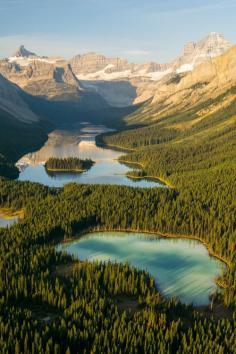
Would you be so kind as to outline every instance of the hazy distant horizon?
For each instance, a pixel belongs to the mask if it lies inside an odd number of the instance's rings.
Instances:
[[[161,63],[168,62],[180,54],[185,44],[190,41],[198,41],[211,32],[219,32],[224,34],[229,41],[236,43],[234,20],[236,7],[236,0],[205,0],[181,0],[177,2],[173,0],[149,0],[144,3],[140,0],[88,0],[84,1],[80,0],[0,0],[0,13],[1,17],[0,30],[0,57],[7,57],[13,54],[20,45],[24,44],[26,48],[40,55],[51,56],[62,56],[69,59],[75,55],[90,52],[96,52],[111,57],[121,57],[134,62],[140,62],[155,61]]]

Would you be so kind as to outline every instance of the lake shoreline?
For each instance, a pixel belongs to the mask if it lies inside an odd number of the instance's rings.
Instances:
[[[0,217],[4,218],[2,219],[10,220],[16,218],[20,218],[21,220],[24,216],[24,210],[22,209],[14,211],[12,209],[8,208],[0,208]]]
[[[163,178],[158,176],[139,176],[125,175],[129,178],[134,179],[143,179],[147,178],[149,179],[158,180],[171,189],[174,189],[174,187],[170,182]],[[121,159],[118,158],[118,162],[126,164],[130,165],[128,164],[139,166],[144,170],[144,165],[142,163],[138,162],[128,161]]]
[[[141,233],[154,236],[155,237],[167,238],[174,239],[185,239],[194,240],[199,242],[205,246],[208,252],[209,256],[214,258],[220,261],[225,264],[229,270],[231,267],[230,263],[227,260],[220,256],[215,253],[212,249],[209,244],[208,244],[199,237],[192,235],[176,234],[166,233],[155,231],[146,231],[148,230],[143,231],[139,229],[114,229],[94,228],[89,228],[80,232],[77,236],[66,239],[65,239],[60,242],[61,244],[70,243],[79,239],[83,236],[87,234],[93,234],[99,232],[116,232],[125,233],[123,232],[130,233]],[[219,286],[222,287],[224,286]]]
[[[106,127],[99,127],[99,131],[95,126],[88,125],[74,132],[67,132],[69,131],[59,132],[55,131],[50,134],[48,140],[40,150],[35,153],[24,156],[18,161],[18,165],[22,162],[27,161],[26,168],[22,168],[18,180],[23,181],[29,181],[43,184],[52,187],[63,187],[66,183],[97,184],[104,184],[125,185],[136,188],[167,188],[159,178],[143,178],[135,180],[126,176],[127,171],[132,172],[132,168],[119,161],[119,158],[126,153],[124,149],[117,151],[116,150],[97,143],[96,137],[106,131]],[[71,157],[83,159],[91,159],[93,163],[91,167],[75,165],[59,165],[53,164],[46,166],[49,158],[57,159],[68,159]]]
[[[138,151],[138,149],[130,148],[126,148],[121,146],[103,143],[97,143],[97,141],[95,141],[97,146],[102,146],[100,147],[108,148],[117,149],[117,150],[125,153],[126,152],[131,152]],[[172,189],[174,189],[174,187],[170,182],[163,178],[158,176],[145,176],[141,177],[133,176],[126,176],[133,179],[139,179],[139,180],[147,178],[148,179],[158,180],[167,186]],[[133,164],[139,166],[141,166],[142,169],[144,169],[144,165],[140,162],[127,161],[122,159],[117,158],[118,162],[126,164]]]
[[[224,281],[224,275],[228,266],[227,261],[223,259],[211,251],[207,244],[200,239],[199,237],[195,237],[190,235],[177,235],[166,233],[159,233],[151,231],[151,232],[146,230],[144,231],[128,229],[120,229],[116,230],[111,228],[107,229],[96,227],[97,228],[92,228],[82,231],[77,237],[66,239],[59,243],[57,247],[62,252],[67,252],[66,249],[73,250],[79,250],[79,245],[84,239],[85,244],[91,240],[93,246],[93,233],[94,235],[94,239],[97,240],[97,238],[109,236],[111,241],[109,241],[114,243],[114,248],[117,243],[116,237],[121,237],[121,246],[124,242],[128,242],[123,240],[122,234],[124,235],[124,239],[127,237],[142,237],[148,242],[157,240],[157,245],[156,243],[150,248],[162,250],[162,245],[159,249],[159,241],[166,239],[173,239],[172,240],[173,246],[176,242],[176,246],[169,247],[172,249],[172,247],[176,247],[176,250],[181,249],[181,245],[185,245],[184,241],[185,242],[190,239],[198,243],[191,243],[193,242],[186,243],[186,247],[194,248],[199,248],[199,255],[203,254],[214,262],[218,261],[218,273],[213,275],[211,278],[212,284],[216,284],[215,285],[214,291],[209,292],[206,287],[205,290],[208,295],[208,302],[203,305],[200,300],[201,298],[193,300],[194,302],[194,307],[197,308],[200,306],[209,307],[211,302],[211,295],[216,293],[222,289],[228,288]],[[163,298],[167,297],[166,296],[162,284],[161,287],[157,281],[159,272],[156,270],[152,276],[154,276],[156,280],[156,285],[158,290]],[[84,258],[83,251],[79,251],[83,253],[74,254],[81,263],[86,260],[88,255]],[[124,255],[122,255],[121,260],[117,259],[116,250],[110,255],[113,256],[113,262],[122,262]],[[103,251],[99,248],[97,249],[101,251],[106,253],[103,254],[107,255],[105,247]],[[96,249],[92,247],[92,254],[96,253]],[[182,238],[182,243],[177,243],[177,242],[177,238],[179,242]],[[132,266],[138,268],[137,264]],[[166,281],[168,285],[168,280],[164,280],[164,284]],[[85,250],[90,249],[85,246]],[[158,271],[162,272],[161,267]],[[119,250],[119,246],[117,245],[117,250]],[[128,249],[128,244],[131,245],[130,241],[127,245]],[[93,262],[93,258],[89,261]],[[199,279],[199,287],[201,282]],[[170,296],[178,296],[173,294]],[[199,273],[200,278],[201,280],[201,276]],[[126,256],[128,257],[128,252]],[[107,260],[105,256],[105,261]],[[174,254],[171,255],[174,257]],[[81,259],[80,254],[82,257]]]
[[[96,139],[95,140],[96,146],[106,148],[111,148],[111,149],[123,152],[131,152],[138,151],[137,149],[127,148],[117,145],[108,144],[99,142],[98,143]],[[101,135],[100,133],[98,136]]]
[[[84,170],[80,169],[56,169],[50,168],[46,168],[45,167],[46,171],[51,172],[73,172],[82,173],[87,171],[87,169],[82,169]]]

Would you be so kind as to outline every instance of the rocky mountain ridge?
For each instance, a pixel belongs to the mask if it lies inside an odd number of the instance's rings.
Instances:
[[[74,73],[69,63],[64,63],[59,66],[43,61],[34,60],[29,62],[28,65],[19,65],[19,63],[5,59],[0,61],[0,73],[6,78],[19,86],[27,92],[35,96],[40,96],[52,100],[69,101],[78,103],[88,107],[93,105],[94,109],[100,109],[108,106],[105,100],[97,93],[91,90],[85,89]]]
[[[161,64],[157,62],[150,62],[142,64],[129,63],[128,61],[120,58],[110,58],[94,53],[90,53],[75,56],[70,62],[73,70],[78,77],[82,79],[92,79],[113,80],[126,77],[128,78],[141,77],[146,77],[152,80],[157,81],[166,74],[173,72],[184,72],[191,71],[196,66],[208,59],[222,54],[233,45],[223,37],[224,34],[213,32],[198,42],[191,42],[185,45],[181,55],[169,63]]]
[[[16,58],[25,57],[37,57],[35,53],[31,52],[24,47],[24,45],[21,45],[17,51],[13,54],[13,57],[18,57]]]
[[[61,96],[73,97],[73,99],[84,92],[92,93],[100,96],[112,106],[123,107],[142,102],[152,98],[155,94],[160,82],[165,79],[174,77],[179,74],[184,75],[189,72],[202,63],[210,61],[214,58],[222,54],[231,47],[231,43],[224,38],[223,34],[213,32],[198,42],[189,42],[184,48],[180,56],[170,63],[162,64],[155,62],[140,64],[131,63],[124,59],[120,58],[110,58],[93,52],[75,56],[71,60],[67,61],[60,58],[58,59],[39,56],[27,50],[22,45],[13,56],[7,59],[0,61],[0,73],[23,88],[27,91],[35,95],[42,95],[51,99],[57,98]]]
[[[92,89],[101,94],[111,105],[120,106],[138,103],[148,100],[155,95],[156,89],[162,79],[167,78],[174,77],[178,74],[186,74],[202,63],[210,61],[214,58],[226,52],[232,45],[231,43],[224,38],[223,34],[213,32],[198,42],[189,42],[184,48],[180,56],[171,62],[165,64],[161,64],[154,62],[139,64],[130,63],[119,58],[107,58],[93,53],[76,56],[70,61],[72,68],[78,78],[85,87]]]
[[[184,75],[180,73],[162,79],[157,84],[154,97],[140,109],[138,113],[127,118],[129,124],[134,124],[147,123],[164,122],[168,118],[173,120],[172,129],[181,130],[186,130],[193,127],[208,121],[216,113],[220,116],[232,116],[232,107],[235,106],[236,98],[236,46],[234,46],[220,56],[216,57],[197,66],[190,72]],[[235,124],[235,116],[223,123],[225,128],[230,128],[230,124]],[[177,118],[179,114],[186,119],[180,124]]]

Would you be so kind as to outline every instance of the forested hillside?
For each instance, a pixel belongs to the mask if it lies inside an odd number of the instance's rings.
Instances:
[[[163,299],[156,289],[153,279],[145,272],[138,272],[127,265],[109,264],[92,264],[74,261],[71,257],[55,251],[54,245],[61,240],[79,235],[85,230],[96,228],[111,229],[123,228],[155,231],[192,233],[197,226],[201,232],[202,239],[206,239],[212,222],[207,219],[207,215],[197,219],[191,205],[185,206],[185,215],[183,219],[183,207],[177,193],[171,190],[149,189],[145,190],[114,186],[82,186],[74,184],[68,185],[61,190],[44,187],[37,184],[2,181],[0,187],[0,206],[18,208],[25,207],[25,219],[9,229],[1,230],[0,244],[1,252],[1,287],[0,324],[2,333],[0,348],[2,353],[91,353],[103,352],[118,353],[145,353],[149,352],[170,353],[234,353],[235,341],[233,334],[234,322],[231,310],[222,315],[214,311],[206,314],[200,311],[194,311],[192,307],[179,304],[174,300],[168,301]],[[215,298],[214,307],[220,300],[232,308],[235,302],[235,296],[232,283],[235,270],[232,266],[223,281],[225,285],[222,297]],[[221,250],[221,255],[228,259],[230,266],[234,241],[229,241],[228,246],[217,238],[215,251]],[[202,227],[203,222],[207,223]]]
[[[126,118],[127,122],[135,122],[141,124],[146,120],[145,126],[128,130],[115,133],[105,134],[97,138],[99,143],[131,149],[129,153],[120,159],[123,161],[139,163],[143,170],[142,174],[155,177],[159,177],[173,187],[178,196],[176,200],[178,205],[182,212],[177,223],[184,233],[190,233],[197,236],[204,234],[204,239],[212,245],[219,255],[225,246],[230,257],[233,270],[231,288],[235,290],[235,277],[236,255],[235,243],[236,235],[236,203],[235,199],[236,181],[236,115],[235,86],[225,92],[212,99],[202,97],[202,102],[190,106],[186,106],[184,110],[178,111],[178,104],[175,113],[159,113],[162,107],[157,103],[149,102],[137,112]],[[191,231],[182,228],[187,218],[191,226]]]
[[[158,96],[134,112],[135,108],[115,112],[114,125],[124,128],[124,120],[128,125],[129,129],[96,137],[98,143],[129,149],[129,153],[120,159],[124,161],[139,164],[142,169],[137,175],[158,177],[166,182],[169,188],[153,188],[141,189],[122,186],[69,184],[62,188],[50,188],[37,184],[0,179],[0,207],[12,210],[24,210],[24,218],[10,228],[0,229],[0,353],[67,353],[150,353],[171,354],[208,353],[235,354],[236,256],[236,199],[236,85],[231,85],[231,76],[225,78],[221,75],[222,85],[217,86],[214,73],[210,71],[208,83],[195,84],[182,92],[177,91],[160,103]],[[56,244],[94,230],[126,230],[159,233],[165,236],[195,238],[205,243],[211,255],[220,258],[226,265],[225,270],[218,282],[222,288],[212,295],[212,307],[196,308],[178,303],[175,299],[167,300],[162,297],[149,273],[136,271],[128,265],[81,262],[56,250]],[[10,133],[0,135],[0,151],[12,160],[29,148],[36,148],[38,143],[43,143],[46,133],[42,133],[40,124],[33,133],[26,126],[22,133],[15,124]],[[0,174],[15,177],[16,171],[13,164],[0,155]],[[181,76],[180,82],[170,82],[173,91],[180,83],[186,88],[189,79]],[[105,122],[109,115],[107,110],[107,115],[97,116],[98,122]],[[2,118],[8,130],[11,119]],[[39,108],[38,103],[31,103],[35,113]],[[134,113],[123,119],[124,112]],[[204,96],[207,86],[213,88]],[[40,140],[33,140],[36,132]],[[197,82],[199,75],[193,74]],[[226,65],[226,73],[231,68]]]

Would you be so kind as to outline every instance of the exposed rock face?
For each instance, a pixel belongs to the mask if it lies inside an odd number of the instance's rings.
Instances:
[[[59,67],[46,62],[36,60],[32,61],[26,66],[22,66],[14,62],[10,62],[7,60],[2,60],[0,63],[0,73],[9,80],[17,84],[27,92],[33,95],[55,100],[70,100],[74,102],[83,102],[83,107],[94,104],[94,109],[107,107],[106,101],[98,94],[84,89],[72,70],[70,64],[64,64]]]
[[[147,77],[152,78],[152,74],[158,72],[159,74],[169,69],[169,64],[161,64],[153,62],[141,64],[130,63],[126,60],[119,58],[108,58],[102,55],[94,53],[87,53],[89,54],[79,55],[74,57],[70,62],[72,69],[79,79],[83,80],[103,80],[110,81],[114,80],[129,79],[139,77]]]
[[[51,64],[55,64],[60,65],[64,64],[67,62],[61,57],[55,57],[39,56],[36,54],[28,50],[23,46],[25,45],[21,45],[17,51],[10,57],[9,56],[8,61],[17,64],[21,66],[26,66],[30,65],[33,61],[43,62]]]
[[[230,48],[231,44],[226,40],[222,34],[213,32],[199,42],[190,42],[184,48],[181,55],[172,62],[164,64],[153,62],[141,64],[130,63],[126,60],[119,58],[109,58],[99,54],[91,53],[76,56],[67,62],[60,58],[56,59],[38,56],[21,46],[15,55],[7,60],[0,62],[0,72],[10,80],[16,83],[34,95],[40,95],[52,98],[66,98],[80,99],[82,95],[88,92],[97,95],[97,103],[99,95],[103,97],[110,105],[121,107],[137,103],[142,102],[153,97],[160,86],[159,83],[169,79],[178,80],[181,75],[194,70],[194,68],[202,63],[211,62],[212,58],[221,55]]]
[[[16,58],[23,57],[36,57],[36,54],[27,50],[24,46],[25,45],[21,45],[18,50],[14,53],[12,57],[18,57]]]
[[[232,46],[231,43],[224,38],[223,34],[212,32],[207,37],[196,43],[192,42],[189,43],[184,47],[182,55],[173,62],[172,66],[175,71],[179,73],[183,72],[190,71],[195,67],[205,61],[222,54],[226,51]]]
[[[73,58],[70,62],[73,70],[78,78],[84,86],[89,87],[102,95],[111,105],[120,106],[142,102],[152,97],[155,93],[159,81],[166,77],[184,73],[191,71],[200,64],[222,54],[230,48],[231,44],[226,40],[222,34],[213,32],[197,43],[193,42],[188,43],[184,48],[181,56],[170,63],[160,64],[155,62],[140,64],[134,64],[119,58],[107,58],[101,55],[94,53],[90,53],[83,55],[79,55]],[[120,90],[122,86],[124,90]]]
[[[200,104],[208,100],[212,100],[217,97],[226,92],[229,91],[228,100],[231,94],[233,99],[235,100],[235,95],[230,93],[231,89],[236,86],[236,46],[234,46],[221,56],[213,58],[210,60],[197,66],[193,71],[182,76],[178,74],[170,78],[166,78],[159,82],[156,89],[156,93],[152,101],[152,105],[159,107],[158,111],[158,115],[161,115],[167,111],[169,114],[192,107],[196,104]],[[216,107],[212,107],[212,109],[216,109]]]
[[[108,58],[95,53],[91,53],[75,56],[70,62],[73,70],[78,77],[82,79],[92,80],[96,79],[101,80],[114,80],[126,78],[130,79],[140,77],[146,77],[155,81],[160,81],[158,80],[164,76],[161,74],[168,74],[171,72],[182,72],[191,71],[196,66],[208,59],[222,54],[230,48],[231,44],[226,40],[222,34],[212,32],[207,37],[196,43],[192,42],[188,43],[184,48],[181,56],[176,59],[171,63],[161,64],[154,62],[139,64],[130,63],[127,61],[120,58]]]
[[[14,62],[10,62],[6,60],[2,60],[4,61],[0,61],[0,70],[1,74],[5,76],[8,79],[17,84],[23,88],[31,81],[53,79],[54,70],[54,66],[50,64],[42,62],[32,61],[29,65],[25,66],[21,66]]]
[[[125,70],[127,66],[131,65],[125,60],[118,58],[108,58],[102,55],[95,53],[91,52],[93,53],[89,53],[82,55],[78,55],[71,59],[70,62],[72,68],[75,73],[77,74],[81,73],[82,74],[87,74],[94,73],[98,71],[100,71],[106,68],[110,71],[107,72],[120,71]]]
[[[186,132],[186,139],[191,139],[187,132],[191,128],[196,127],[194,138],[206,137],[211,128],[211,123],[213,119],[218,119],[218,127],[214,132],[220,135],[220,131],[225,130],[231,131],[231,127],[235,126],[236,119],[235,115],[236,89],[236,45],[225,53],[197,66],[192,72],[179,74],[173,73],[159,81],[156,86],[154,98],[141,107],[137,113],[127,117],[128,124],[143,124],[158,123],[161,129],[167,120],[169,122],[168,129],[174,129]],[[202,136],[198,129],[200,126],[205,127]]]

